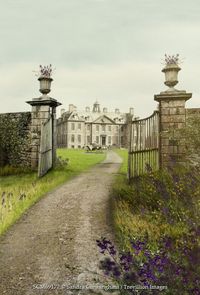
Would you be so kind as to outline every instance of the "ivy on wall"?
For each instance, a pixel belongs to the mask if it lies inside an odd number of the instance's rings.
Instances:
[[[30,150],[30,133],[31,115],[30,111],[25,113],[16,113],[0,114],[0,166],[6,165],[19,166],[30,166],[30,156],[29,158]]]

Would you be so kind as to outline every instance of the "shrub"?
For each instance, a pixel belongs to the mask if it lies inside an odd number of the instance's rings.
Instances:
[[[56,161],[56,169],[59,170],[57,169],[62,169],[68,165],[69,161],[69,159],[67,158],[62,158],[61,156],[57,156]]]
[[[113,218],[117,236],[121,252],[110,251],[114,246],[110,241],[103,239],[97,242],[103,254],[107,253],[111,257],[106,257],[101,263],[101,267],[105,273],[113,278],[120,284],[127,284],[131,285],[142,284],[146,286],[155,285],[168,285],[169,290],[164,290],[165,294],[200,294],[198,288],[200,273],[200,269],[198,264],[200,257],[200,222],[199,218],[200,206],[200,168],[197,166],[191,168],[179,167],[174,167],[168,170],[152,172],[151,168],[147,166],[147,174],[137,178],[130,186],[125,182],[115,185],[114,192]],[[126,270],[122,267],[123,257],[130,260]],[[157,291],[151,291],[148,287],[148,290],[142,290],[140,294],[156,294]],[[135,294],[133,291],[123,290],[121,294]],[[118,270],[121,273],[116,276]]]

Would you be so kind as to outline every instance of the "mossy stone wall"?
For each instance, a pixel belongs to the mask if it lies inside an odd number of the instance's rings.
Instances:
[[[10,113],[0,114],[0,166],[9,165],[16,167],[31,167],[31,112],[21,112],[19,113]]]

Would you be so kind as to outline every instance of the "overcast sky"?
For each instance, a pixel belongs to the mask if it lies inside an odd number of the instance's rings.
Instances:
[[[56,68],[53,74],[53,79],[51,95],[62,103],[65,110],[71,102],[81,109],[92,105],[96,99],[104,106],[111,110],[118,108],[123,111],[128,111],[129,107],[134,107],[136,115],[143,117],[151,114],[158,104],[154,100],[153,95],[167,89],[163,83],[165,75],[161,72],[164,53],[173,54],[179,53],[183,61],[181,65],[182,70],[179,74],[179,83],[176,88],[183,89],[193,93],[192,99],[187,103],[187,107],[200,107],[200,0],[167,0],[33,0],[0,0],[0,112],[30,111],[30,107],[25,101],[39,96],[39,83],[33,71],[39,69],[39,64],[46,65],[51,63]]]

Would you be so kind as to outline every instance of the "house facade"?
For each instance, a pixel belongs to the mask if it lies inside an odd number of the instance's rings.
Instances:
[[[78,111],[76,107],[72,104],[69,105],[68,111],[61,109],[61,117],[57,121],[57,143],[58,147],[77,148],[82,148],[88,145],[95,144],[99,145],[102,147],[114,146],[117,147],[127,147],[128,141],[128,120],[133,119],[133,108],[129,108],[129,112],[125,113],[121,113],[119,109],[117,109],[113,112],[108,112],[108,109],[106,108],[101,109],[100,104],[96,101],[93,106],[92,110],[87,106],[84,111]]]

